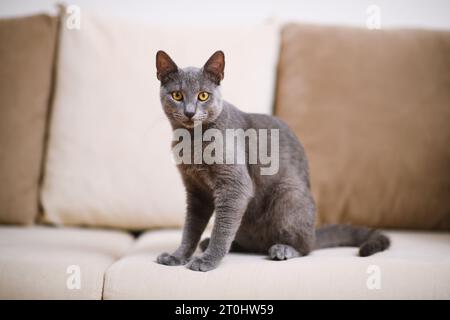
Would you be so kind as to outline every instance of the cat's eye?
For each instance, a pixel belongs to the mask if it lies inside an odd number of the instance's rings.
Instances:
[[[173,91],[171,94],[172,98],[177,101],[181,101],[183,98],[183,94],[179,91]]]
[[[198,95],[198,99],[201,101],[205,101],[209,98],[209,94],[206,92],[200,92]]]

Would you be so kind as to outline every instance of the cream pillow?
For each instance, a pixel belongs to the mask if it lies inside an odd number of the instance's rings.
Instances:
[[[113,19],[96,17],[82,12],[81,29],[68,29],[62,22],[55,101],[53,107],[44,184],[42,194],[45,221],[57,224],[99,226],[134,229],[183,225],[185,205],[185,195],[181,180],[170,154],[171,129],[159,103],[159,82],[156,78],[155,57],[157,50],[162,49],[169,53],[180,67],[192,65],[201,67],[216,49],[224,50],[226,57],[225,78],[223,82],[223,94],[226,99],[242,109],[250,112],[271,113],[272,108],[278,48],[277,28],[270,25],[234,28],[202,28],[182,27],[171,29],[144,25]]]

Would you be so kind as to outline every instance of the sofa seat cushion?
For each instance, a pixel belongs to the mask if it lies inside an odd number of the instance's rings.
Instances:
[[[10,227],[0,226],[0,299],[101,299],[102,295],[104,274],[106,269],[125,252],[134,239],[129,234],[121,232],[79,229],[72,228],[32,227]]]
[[[104,299],[312,299],[320,298],[327,299],[371,299],[422,298],[427,299],[450,298],[450,233],[405,232],[401,231],[388,232],[392,242],[392,247],[386,251],[367,258],[358,257],[356,248],[341,248],[325,249],[313,252],[310,256],[284,261],[271,261],[261,255],[237,254],[228,254],[218,268],[206,273],[194,272],[182,267],[169,267],[155,263],[157,255],[163,252],[170,252],[175,249],[181,238],[181,231],[175,230],[149,232],[141,236],[135,243],[128,254],[113,264],[106,272],[104,294]]]

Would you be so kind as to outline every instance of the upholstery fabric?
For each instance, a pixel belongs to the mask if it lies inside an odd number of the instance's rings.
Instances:
[[[104,294],[104,299],[450,299],[450,233],[392,231],[387,233],[391,237],[392,247],[388,250],[366,258],[358,257],[356,248],[335,248],[315,251],[309,256],[283,261],[272,261],[261,255],[231,253],[226,256],[218,268],[205,273],[192,271],[182,266],[164,266],[156,263],[156,257],[163,252],[172,252],[178,245],[181,238],[181,230],[162,230],[147,232],[138,239],[123,258],[114,263],[106,272]],[[379,290],[378,281],[373,279],[379,275]]]
[[[127,250],[133,240],[129,234],[117,231],[91,230],[68,228],[61,229],[41,226],[31,227],[12,227],[0,226],[0,299],[101,299],[102,295],[104,274],[106,269]],[[73,277],[79,271],[80,277],[79,290]]]
[[[450,230],[450,32],[415,30],[369,30],[341,27],[328,27],[289,24],[282,30],[276,106],[276,114],[293,128],[305,147],[309,159],[313,192],[317,203],[319,223],[350,223],[378,227]]]
[[[15,224],[32,224],[38,214],[39,182],[41,171],[47,115],[52,83],[52,70],[55,52],[57,36],[57,18],[42,14],[19,18],[0,19],[0,172],[0,223]]]

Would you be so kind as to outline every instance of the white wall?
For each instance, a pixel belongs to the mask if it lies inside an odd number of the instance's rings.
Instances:
[[[236,24],[251,23],[270,18],[276,18],[281,21],[291,20],[316,23],[353,25],[365,27],[365,22],[367,18],[366,10],[369,5],[376,4],[381,10],[381,18],[382,28],[391,27],[420,27],[438,29],[450,29],[450,0],[417,0],[413,1],[401,0],[343,0],[339,1],[327,0],[306,1],[302,0],[161,0],[65,0],[65,4],[77,4],[80,8],[108,15],[132,17],[132,18],[157,23],[184,24]],[[4,17],[34,13],[39,11],[54,12],[56,0],[0,0],[0,16]]]

